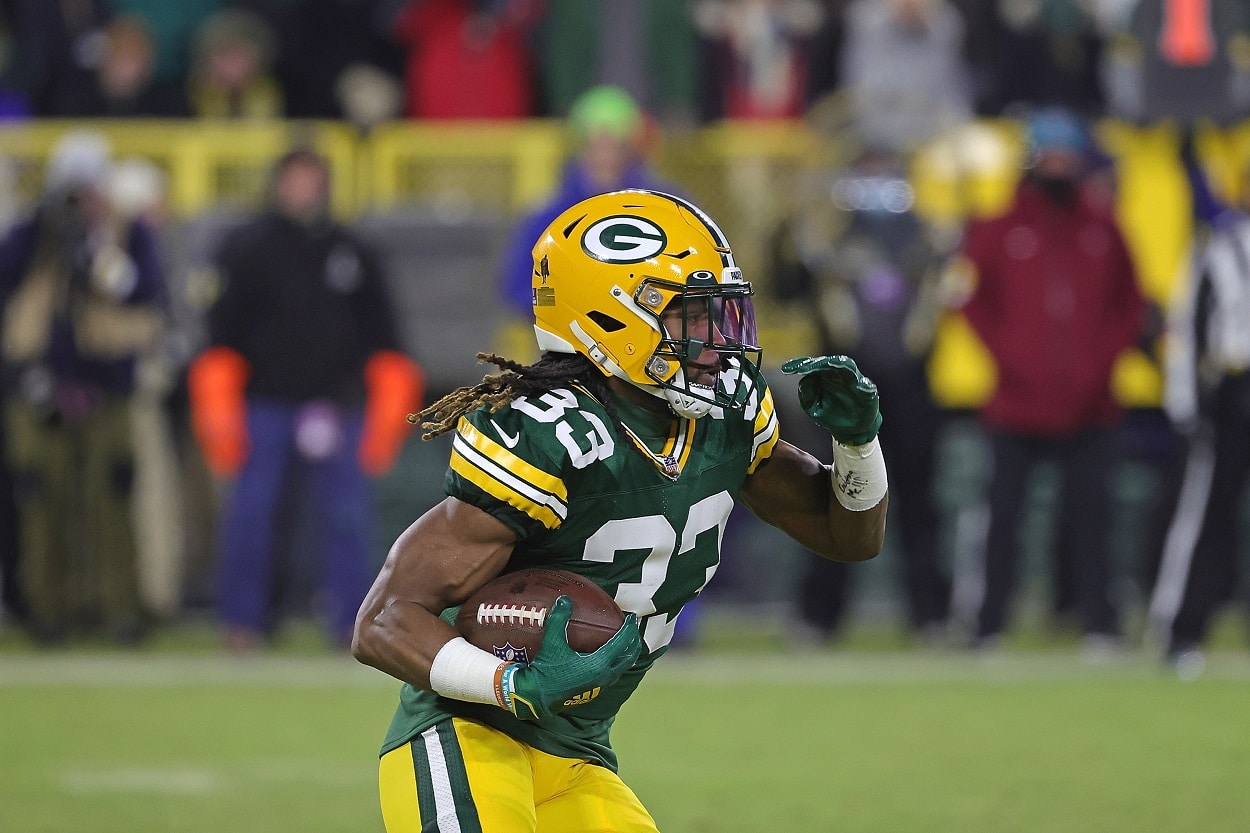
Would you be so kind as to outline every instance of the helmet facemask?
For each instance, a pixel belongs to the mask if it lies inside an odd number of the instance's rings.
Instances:
[[[762,353],[758,343],[751,285],[742,280],[738,268],[724,269],[729,280],[719,283],[709,271],[694,272],[684,285],[652,278],[644,280],[637,289],[634,300],[643,309],[654,309],[657,294],[669,299],[655,319],[662,334],[660,341],[646,365],[646,373],[656,388],[648,391],[665,399],[678,415],[688,418],[700,418],[716,407],[737,410],[744,406],[751,394],[751,384],[741,384],[747,364],[758,370]],[[706,374],[715,374],[716,379],[699,379]],[[703,365],[687,366],[702,359]],[[708,355],[714,356],[714,363],[708,361]]]

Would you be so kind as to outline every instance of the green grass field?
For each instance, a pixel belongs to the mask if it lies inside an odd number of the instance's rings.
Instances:
[[[614,735],[624,774],[667,833],[813,832],[886,833],[1243,833],[1250,830],[1250,659],[1242,649],[1213,654],[1206,674],[1195,682],[1177,681],[1144,654],[1090,667],[1069,647],[1020,648],[987,659],[893,648],[786,652],[732,639],[714,640],[702,653],[666,657],[623,713]],[[353,833],[382,830],[375,792],[375,752],[394,705],[397,685],[380,674],[315,648],[289,649],[239,661],[192,642],[176,650],[158,644],[138,654],[86,649],[43,655],[0,641],[0,830],[4,833]]]

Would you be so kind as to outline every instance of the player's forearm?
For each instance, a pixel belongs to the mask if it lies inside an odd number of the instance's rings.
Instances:
[[[887,499],[884,495],[858,511],[846,508],[836,495],[833,469],[789,444],[779,444],[778,451],[749,478],[740,497],[760,519],[779,529],[808,549],[827,559],[842,562],[866,561],[879,554],[883,541]]]
[[[446,643],[459,635],[450,625],[417,603],[392,597],[375,605],[367,600],[359,615],[353,637],[352,654],[357,660],[400,680],[425,689],[430,689],[430,669],[434,659]]]
[[[870,560],[880,553],[884,537],[885,518],[888,497],[883,497],[877,506],[858,512],[851,512],[833,498],[831,489],[825,489],[823,498],[815,499],[807,511],[771,512],[748,502],[748,506],[763,520],[781,530],[807,549],[824,558],[838,562],[850,563]]]
[[[829,534],[833,546],[824,556],[841,561],[862,561],[876,556],[880,551],[884,538],[888,486],[886,469],[878,440],[874,437],[867,444],[849,445],[833,440],[833,463],[829,475],[829,496],[826,502]]]
[[[449,498],[426,512],[397,538],[358,615],[353,638],[353,655],[361,662],[421,688],[431,689],[431,668],[442,649],[460,634],[437,614],[464,601],[473,591],[502,570],[513,545],[513,534],[507,527],[474,507]]]
[[[862,511],[847,510],[836,498],[831,498],[829,505],[829,546],[823,551],[817,549],[817,553],[828,559],[841,562],[858,562],[872,559],[880,553],[884,539],[888,501],[888,492],[872,507]]]
[[[836,562],[864,562],[879,553],[885,538],[885,513],[886,503],[884,469],[874,468],[881,452],[863,458],[865,447],[848,447],[860,462],[843,463],[843,477],[838,478],[838,469],[824,464],[803,450],[781,440],[771,456],[744,483],[739,497],[758,518],[787,534],[812,552]]]
[[[834,472],[829,467],[822,467],[822,476],[811,481],[811,488],[815,495],[811,503],[811,514],[798,515],[787,519],[780,524],[781,528],[811,551],[829,560],[846,563],[867,561],[877,556],[883,546],[888,495],[883,495],[875,505],[858,511],[849,510],[838,498],[833,479]]]

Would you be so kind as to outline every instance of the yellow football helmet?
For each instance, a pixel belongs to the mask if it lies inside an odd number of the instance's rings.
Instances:
[[[751,284],[744,280],[722,231],[699,208],[679,197],[652,191],[628,190],[592,197],[567,209],[548,226],[533,248],[533,305],[537,340],[540,350],[583,354],[606,374],[622,379],[664,400],[681,416],[698,419],[716,407],[740,408],[751,392],[744,364],[758,368],[761,354],[756,335]],[[684,363],[694,362],[708,349],[718,355],[720,372],[714,386],[688,380]],[[660,317],[668,310],[668,330]]]

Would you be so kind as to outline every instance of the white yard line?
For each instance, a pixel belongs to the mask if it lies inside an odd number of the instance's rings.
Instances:
[[[72,769],[63,771],[56,776],[57,785],[62,792],[72,795],[125,794],[203,795],[222,791],[225,785],[220,774],[204,769],[179,769],[126,767],[94,770],[86,769]]]
[[[954,654],[882,654],[842,655],[826,652],[796,653],[744,658],[721,656],[680,658],[676,663],[659,662],[647,680],[715,684],[734,682],[739,686],[789,684],[847,686],[858,685],[920,685],[938,683],[1010,684],[1078,680],[1145,680],[1169,678],[1170,674],[1157,660],[1134,654],[1100,663],[1083,661],[1078,651],[1050,653],[977,656]],[[1250,680],[1250,656],[1232,654],[1211,657],[1204,679]]]
[[[68,685],[108,688],[162,688],[213,685],[305,689],[398,687],[397,682],[346,657],[304,658],[274,657],[235,658],[220,656],[149,656],[120,654],[103,656],[39,655],[0,658],[0,688],[21,686]]]
[[[651,683],[720,684],[731,680],[740,684],[903,685],[954,682],[1005,684],[1088,679],[1161,679],[1169,675],[1156,660],[1137,653],[1102,664],[1085,664],[1076,652],[1023,653],[978,657],[955,654],[841,654],[830,650],[794,653],[737,655],[675,655],[662,658],[648,677]],[[0,688],[63,686],[128,689],[209,686],[376,690],[398,687],[397,681],[344,657],[256,657],[243,660],[220,656],[57,655],[0,656]],[[1211,655],[1204,679],[1250,681],[1250,655],[1232,652]]]
[[[52,778],[60,792],[70,795],[132,794],[175,795],[199,795],[262,788],[281,783],[312,785],[328,789],[354,788],[373,783],[376,779],[373,767],[360,767],[360,761],[344,761],[308,758],[251,758],[234,765],[208,768],[191,763],[159,766],[108,766],[90,767],[78,765],[57,772]]]

